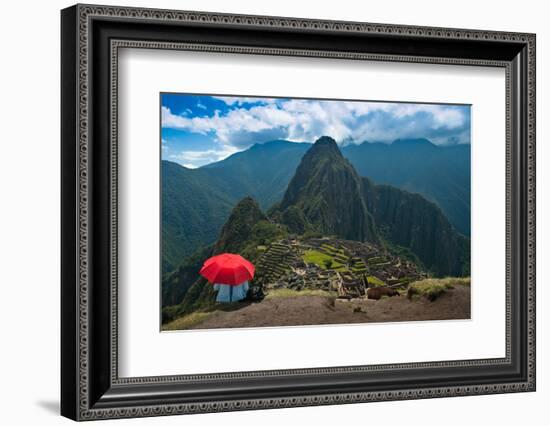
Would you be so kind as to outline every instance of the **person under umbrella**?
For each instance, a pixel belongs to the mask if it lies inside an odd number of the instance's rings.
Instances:
[[[224,303],[242,300],[246,297],[249,287],[249,281],[254,277],[255,269],[253,264],[238,254],[224,253],[211,257],[205,261],[199,273],[210,282],[218,292],[216,301]]]

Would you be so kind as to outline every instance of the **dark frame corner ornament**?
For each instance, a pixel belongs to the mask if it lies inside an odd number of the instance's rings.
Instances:
[[[535,34],[517,33],[254,16],[87,5],[76,5],[61,12],[62,84],[62,280],[61,297],[62,335],[61,414],[75,420],[131,417],[377,401],[528,391],[535,391]],[[506,71],[506,197],[506,354],[505,358],[438,362],[214,374],[207,375],[119,378],[117,363],[117,225],[116,218],[117,184],[117,52],[120,47],[193,50],[353,59],[503,67]]]

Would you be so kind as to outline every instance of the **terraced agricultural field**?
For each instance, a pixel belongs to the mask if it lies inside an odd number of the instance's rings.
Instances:
[[[270,290],[287,288],[295,290],[306,289],[338,289],[345,294],[353,296],[350,291],[368,287],[393,286],[405,285],[412,281],[417,280],[422,276],[414,266],[398,257],[367,244],[345,240],[327,239],[301,239],[293,239],[276,241],[262,248],[262,253],[256,264],[258,276],[258,281],[262,283],[268,294]]]
[[[320,251],[311,249],[305,251],[302,256],[304,262],[316,264],[318,266],[323,269],[332,269],[338,271],[345,270],[347,269],[345,265],[337,260],[336,258]]]
[[[370,275],[370,276],[367,277],[369,285],[376,287],[385,286],[386,284],[381,280],[375,276]]]

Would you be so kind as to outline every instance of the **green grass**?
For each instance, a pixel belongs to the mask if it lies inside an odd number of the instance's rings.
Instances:
[[[367,266],[365,263],[361,258],[354,257],[351,259],[352,263],[351,269],[354,273],[358,274],[362,274],[367,272]]]
[[[374,286],[376,287],[385,286],[385,283],[381,280],[375,276],[367,276],[369,284]]]
[[[303,253],[302,259],[307,263],[313,263],[326,270],[327,268],[324,262],[327,261],[332,261],[332,266],[328,269],[339,270],[345,270],[345,265],[337,261],[331,256],[325,253],[323,253],[317,250],[308,250]]]
[[[162,326],[162,331],[178,330],[182,330],[190,328],[193,326],[198,324],[205,320],[215,312],[195,312],[176,319]]]
[[[266,299],[275,298],[283,298],[305,296],[314,296],[335,297],[336,293],[323,290],[309,289],[299,290],[295,290],[286,288],[277,289],[271,290],[266,294]]]
[[[458,285],[470,286],[470,277],[462,278],[447,277],[442,279],[430,278],[415,282],[409,285],[407,295],[410,299],[415,296],[422,296],[427,298],[428,300],[433,301],[440,297],[444,293]]]
[[[398,280],[399,285],[400,284],[404,284],[403,285],[410,283],[412,280],[411,278],[407,277],[403,277]]]
[[[196,311],[185,314],[180,314],[181,316],[165,323],[161,326],[163,331],[188,329],[197,324],[203,321],[213,314],[220,311],[223,312],[228,312],[238,310],[250,304],[250,302],[245,301],[225,302],[222,303],[216,302],[207,306],[198,307]]]

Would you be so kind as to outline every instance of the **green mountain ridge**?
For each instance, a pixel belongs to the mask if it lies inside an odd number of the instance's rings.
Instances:
[[[279,140],[254,145],[221,161],[194,170],[168,161],[162,161],[162,246],[163,254],[162,269],[164,273],[174,270],[186,257],[192,255],[195,249],[215,242],[234,205],[243,197],[252,196],[264,211],[282,200],[286,190],[302,158],[312,144]],[[469,235],[470,223],[470,145],[442,147],[436,146],[425,139],[396,141],[392,144],[368,143],[357,145],[349,144],[340,149],[342,155],[350,161],[359,176],[365,176],[377,183],[386,183],[411,192],[418,193],[438,205],[456,229],[465,235]],[[294,221],[299,231],[304,222],[296,209],[286,209],[287,223]]]
[[[403,247],[409,250],[436,276],[460,276],[469,274],[469,239],[455,231],[439,207],[418,194],[411,193],[388,185],[376,185],[367,178],[362,178],[364,194],[368,208],[374,218],[381,236],[395,246]]]
[[[230,192],[236,194],[238,199],[249,196],[257,200],[262,209],[267,209],[277,202],[280,201],[302,157],[312,144],[276,140],[261,144],[256,144],[244,151],[234,154],[223,160],[203,166],[200,170],[205,173],[223,180]]]
[[[235,203],[235,197],[224,190],[223,182],[215,177],[206,174],[200,169],[194,170],[183,167],[175,163],[163,161],[161,169],[162,191],[162,271],[167,272],[174,269],[183,259],[192,254],[199,248],[214,242],[221,228],[227,219]]]
[[[387,184],[410,192],[419,194],[438,205],[456,229],[464,235],[469,236],[470,231],[471,180],[470,176],[471,158],[471,145],[436,146],[426,139],[409,139],[407,140],[397,140],[391,144],[377,143],[365,143],[357,145],[348,145],[342,149],[343,155],[348,158],[360,175],[369,178],[378,184]]]

